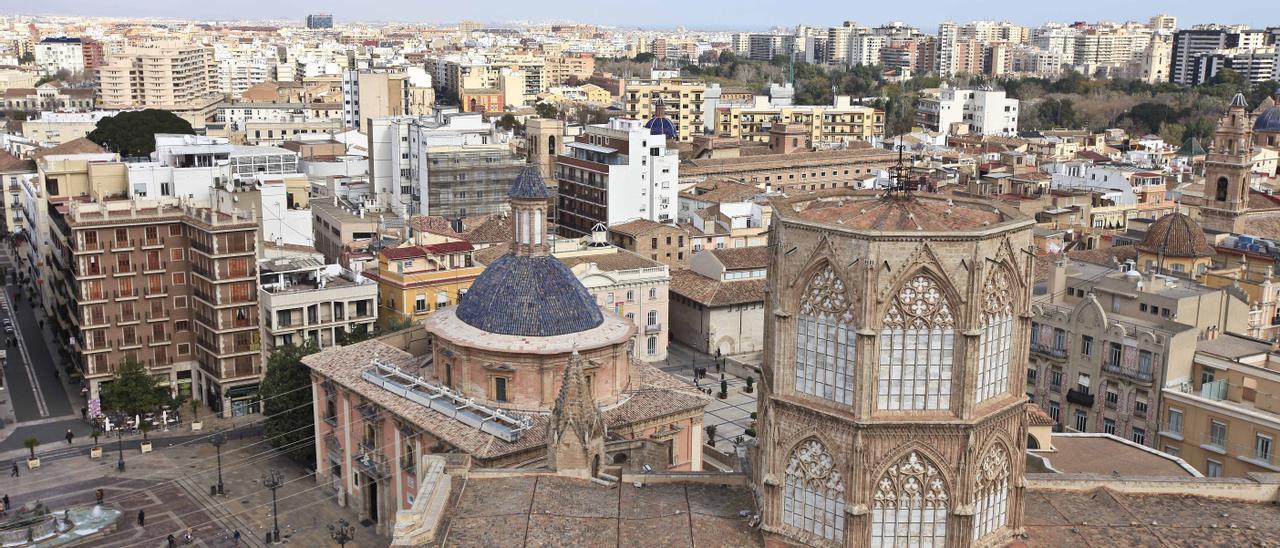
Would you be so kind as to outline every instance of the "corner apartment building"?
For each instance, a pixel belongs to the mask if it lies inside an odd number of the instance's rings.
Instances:
[[[928,93],[920,99],[917,111],[917,122],[927,130],[948,134],[959,133],[972,133],[984,135],[1015,135],[1018,130],[1019,100],[1007,98],[1005,91],[987,88],[969,89],[959,89],[944,87],[934,92]]]
[[[382,318],[421,320],[436,311],[458,304],[474,280],[485,269],[473,259],[474,247],[467,241],[452,241],[437,244],[415,245],[382,249],[377,256],[377,268],[364,270],[363,275],[377,282]]]
[[[721,107],[715,111],[714,129],[719,136],[737,138],[763,143],[770,142],[770,128],[777,124],[793,125],[804,129],[811,145],[845,143],[852,141],[865,141],[884,136],[885,128],[884,112],[875,108],[853,104],[851,97],[836,95],[832,105],[777,106],[770,104],[768,96],[755,96],[751,105]]]
[[[1183,278],[1140,273],[1132,263],[1119,268],[1066,259],[1055,266],[1048,285],[1048,294],[1032,306],[1032,342],[1027,381],[1027,395],[1067,431],[1108,433],[1151,447],[1158,447],[1160,390],[1175,371],[1186,371],[1199,339],[1247,327],[1249,305],[1230,291],[1208,287]]]
[[[258,412],[257,392],[262,373],[256,260],[258,220],[249,215],[187,206],[174,199],[134,199],[90,202],[69,201],[51,210],[50,230],[54,245],[50,283],[55,289],[55,317],[61,330],[70,335],[72,360],[90,384],[90,398],[97,398],[102,383],[109,380],[123,359],[137,360],[157,375],[163,376],[174,394],[192,394],[226,418]]]
[[[346,127],[360,130],[366,127],[368,119],[407,115],[418,116],[430,114],[434,106],[435,99],[431,76],[420,68],[414,68],[402,73],[348,71],[343,74],[342,84],[343,108],[343,122]]]
[[[598,223],[607,226],[637,219],[644,219],[662,223],[675,222],[677,207],[679,157],[677,150],[668,147],[668,137],[658,129],[658,123],[647,129],[637,120],[613,118],[607,124],[587,126],[575,141],[563,144],[565,152],[556,158],[557,206],[558,224],[566,235],[587,235]]]
[[[378,311],[376,282],[337,265],[327,264],[317,258],[303,254],[259,261],[260,292],[259,299],[262,305],[263,355],[267,357],[274,348],[285,345],[298,345],[308,341],[323,349],[339,344],[345,334],[372,332]]]
[[[699,81],[672,79],[659,79],[657,80],[631,80],[626,83],[622,98],[624,105],[624,116],[646,123],[653,118],[659,116],[658,104],[662,103],[664,111],[662,115],[670,119],[675,127],[678,142],[691,142],[694,136],[702,133],[704,125],[704,103],[707,84]]]
[[[203,127],[206,119],[212,115],[223,98],[219,91],[213,47],[177,42],[156,42],[140,46],[127,46],[121,51],[106,55],[99,72],[100,80],[101,108],[118,110],[145,108],[169,110],[189,121],[196,127]]]
[[[326,263],[339,265],[349,269],[356,270],[355,266],[348,261],[347,255],[350,249],[349,244],[368,244],[378,238],[386,224],[380,212],[372,212],[337,196],[329,198],[317,199],[310,202],[314,248],[322,254]]]

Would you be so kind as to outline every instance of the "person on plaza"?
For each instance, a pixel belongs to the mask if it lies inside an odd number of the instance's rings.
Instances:
[[[103,504],[104,496],[104,491],[102,488],[98,488],[95,492],[96,504],[101,505]]]
[[[74,435],[71,429],[69,428],[68,428],[65,435],[65,438],[68,444],[72,444],[73,442]]]
[[[166,539],[168,548],[176,548],[176,539],[173,534],[169,534]]]
[[[185,544],[191,544],[194,540],[191,528],[187,528],[184,533],[182,538]]]
[[[87,422],[87,411],[88,411],[87,407],[82,407],[81,411],[82,415],[82,420],[86,420]]]
[[[10,507],[10,499],[6,492],[0,500],[2,504],[4,510],[8,510]]]
[[[11,476],[9,477],[20,477],[20,474],[17,462],[15,461],[12,465]]]
[[[145,522],[145,510],[140,509],[137,516],[137,524],[140,526],[144,526]]]
[[[241,532],[237,529],[236,529],[233,534],[234,545],[238,546],[240,542],[241,536]]]

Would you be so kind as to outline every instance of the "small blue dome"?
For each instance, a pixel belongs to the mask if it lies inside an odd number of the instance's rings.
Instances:
[[[676,139],[677,133],[675,126],[668,118],[659,116],[652,118],[646,122],[644,127],[649,129],[651,135],[664,135],[668,138]]]
[[[469,325],[490,333],[510,335],[543,337],[582,332],[603,324],[603,316],[595,300],[569,268],[557,259],[549,255],[523,256],[508,253],[492,263],[477,277],[462,299],[457,309],[457,317]]]
[[[1254,131],[1263,132],[1280,132],[1280,106],[1274,106],[1269,108],[1256,118],[1253,128]]]

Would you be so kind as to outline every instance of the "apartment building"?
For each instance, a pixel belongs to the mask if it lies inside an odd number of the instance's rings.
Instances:
[[[817,190],[854,186],[860,182],[895,164],[898,157],[894,151],[872,148],[855,148],[844,150],[804,151],[782,153],[776,148],[774,153],[747,156],[688,160],[682,163],[680,174],[682,182],[695,182],[705,179],[729,179],[753,185],[765,190],[787,191],[792,190]]]
[[[359,130],[366,127],[368,119],[408,115],[419,116],[431,114],[435,100],[431,77],[423,69],[414,67],[402,73],[371,72],[355,70],[344,73],[342,81],[343,109],[342,119],[346,127]]]
[[[1198,59],[1202,56],[1214,54],[1220,50],[1261,48],[1268,45],[1268,33],[1262,30],[1250,30],[1247,26],[1198,25],[1192,28],[1180,30],[1175,33],[1173,39],[1170,75],[1172,81],[1179,84],[1190,85],[1196,84],[1203,62]]]
[[[451,241],[436,244],[410,245],[382,249],[377,255],[377,268],[365,268],[363,275],[377,282],[381,310],[378,316],[400,320],[420,321],[434,312],[457,304],[475,279],[485,269],[474,260],[474,247],[467,241]]]
[[[1280,437],[1280,354],[1276,354],[1274,344],[1236,334],[1228,333],[1198,343],[1192,359],[1185,362],[1185,369],[1171,370],[1163,391],[1158,448],[1171,455],[1180,457],[1208,477],[1240,477],[1250,473],[1280,473],[1280,459],[1277,455],[1277,441]]]
[[[38,172],[35,161],[20,159],[0,149],[0,189],[4,190],[3,197],[0,201],[0,209],[3,213],[2,225],[0,229],[11,234],[17,234],[25,229],[26,223],[23,206],[22,193],[24,187],[34,186],[33,180],[37,177]]]
[[[376,282],[335,264],[327,264],[318,258],[307,254],[296,254],[291,256],[259,260],[259,299],[262,305],[263,355],[268,356],[275,347],[311,342],[321,349],[341,344],[347,334],[372,332],[378,314]]]
[[[665,224],[646,219],[638,219],[620,224],[608,226],[610,243],[618,247],[667,265],[674,269],[686,268],[688,259],[688,235],[684,228],[671,224]]]
[[[625,116],[646,123],[651,119],[659,116],[658,108],[661,103],[663,111],[661,115],[669,119],[675,127],[677,140],[681,142],[691,142],[694,136],[702,133],[704,125],[704,113],[703,104],[707,87],[703,82],[674,79],[632,80],[627,82],[622,96]]]
[[[86,72],[85,61],[85,54],[81,39],[76,37],[49,37],[41,40],[36,44],[33,52],[35,63],[41,73],[46,76],[51,76],[60,71],[66,71],[71,74],[82,74]]]
[[[985,135],[1014,135],[1018,130],[1019,100],[1008,98],[1003,90],[995,90],[988,87],[972,89],[958,89],[945,86],[937,90],[929,92],[920,100],[917,111],[917,122],[928,131],[935,131],[947,134],[970,133]]]
[[[97,123],[103,118],[114,115],[114,112],[104,111],[76,112],[63,112],[41,111],[37,117],[27,119],[22,122],[22,135],[46,146],[57,146],[84,137],[96,128]]]
[[[770,141],[770,129],[777,124],[786,124],[804,129],[810,145],[846,143],[852,141],[865,141],[885,136],[884,111],[871,107],[853,104],[850,96],[836,95],[832,105],[803,105],[775,106],[764,96],[755,96],[750,105],[720,107],[714,113],[714,127],[717,135],[766,143]]]
[[[1184,278],[1139,272],[1132,263],[1119,268],[1067,259],[1056,264],[1047,288],[1048,294],[1032,305],[1032,342],[1027,381],[1027,395],[1067,431],[1108,433],[1151,447],[1158,447],[1158,439],[1160,390],[1175,371],[1185,371],[1199,339],[1247,327],[1249,305],[1235,293],[1205,286]],[[1203,244],[1204,237],[1190,239],[1179,230],[1153,234],[1145,244],[1165,247],[1172,254],[1191,255]]]
[[[107,109],[124,109],[149,108],[169,110],[189,121],[195,127],[203,127],[206,120],[212,115],[223,98],[219,91],[213,47],[177,42],[153,42],[139,46],[127,46],[120,51],[107,54],[99,71],[101,106]]]
[[[163,377],[174,394],[193,395],[227,418],[259,412],[257,389],[262,376],[256,260],[258,222],[253,216],[238,212],[227,213],[184,205],[172,198],[86,202],[68,201],[51,210],[50,234],[53,244],[50,285],[54,288],[55,317],[61,330],[69,335],[72,360],[89,384],[91,398],[97,398],[102,383],[109,380],[122,360],[139,361],[154,374]]]
[[[558,56],[550,56],[546,58],[546,74],[549,86],[567,86],[576,81],[580,84],[589,80],[595,71],[595,55],[589,52],[565,52]]]
[[[380,212],[370,212],[362,205],[355,205],[343,198],[332,196],[331,198],[317,199],[310,203],[315,249],[323,255],[326,264],[337,264],[345,268],[358,271],[359,269],[348,260],[347,254],[352,244],[368,244],[379,238],[382,231],[386,225]]]
[[[636,120],[613,118],[607,124],[587,126],[574,142],[564,143],[564,153],[555,158],[556,179],[558,187],[557,210],[558,223],[565,235],[587,235],[598,223],[606,226],[637,219],[645,219],[661,223],[674,222],[676,218],[679,162],[678,153],[673,147],[675,134],[671,123],[664,118],[654,118],[648,128]]]

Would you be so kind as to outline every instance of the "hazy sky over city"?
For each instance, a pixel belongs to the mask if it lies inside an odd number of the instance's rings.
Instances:
[[[1180,0],[1157,2],[1120,2],[1113,0],[1077,0],[1061,2],[1030,0],[965,0],[863,1],[665,0],[625,3],[590,0],[490,0],[486,2],[424,0],[310,0],[306,1],[216,0],[195,1],[167,0],[47,0],[19,3],[12,0],[0,3],[0,12],[17,8],[24,13],[105,16],[150,16],[202,19],[301,19],[308,13],[332,13],[336,20],[446,22],[468,19],[490,22],[534,21],[571,21],[621,26],[663,28],[684,25],[692,29],[758,29],[802,23],[817,26],[835,26],[845,19],[871,26],[890,21],[901,21],[928,29],[941,21],[1010,20],[1030,26],[1048,22],[1147,20],[1152,14],[1167,13],[1178,17],[1181,26],[1205,22],[1242,23],[1257,27],[1280,24],[1280,20],[1266,20],[1265,2],[1215,2]]]

